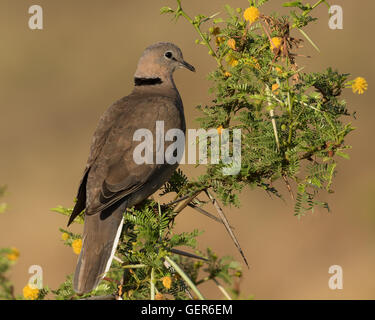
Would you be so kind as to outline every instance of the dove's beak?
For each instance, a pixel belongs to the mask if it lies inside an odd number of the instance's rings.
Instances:
[[[195,67],[185,61],[181,61],[183,62],[180,62],[180,66],[185,68],[193,72],[195,72]]]

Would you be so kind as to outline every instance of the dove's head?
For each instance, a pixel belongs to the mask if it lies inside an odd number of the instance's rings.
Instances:
[[[172,75],[175,70],[179,68],[185,68],[191,71],[195,72],[195,68],[184,60],[181,50],[175,44],[164,42],[160,42],[146,48],[139,61],[135,75],[135,79],[144,79],[144,81],[155,79],[160,79],[161,82],[169,81],[172,79]]]

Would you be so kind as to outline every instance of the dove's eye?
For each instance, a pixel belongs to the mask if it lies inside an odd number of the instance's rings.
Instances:
[[[165,57],[169,59],[171,59],[173,55],[171,51],[167,51],[165,54]]]

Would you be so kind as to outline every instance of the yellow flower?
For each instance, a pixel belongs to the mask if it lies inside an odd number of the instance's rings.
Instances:
[[[39,290],[35,287],[35,288],[29,285],[31,284],[27,284],[23,289],[23,295],[26,299],[31,300],[36,300],[38,298],[39,294]]]
[[[255,7],[251,6],[244,11],[244,15],[243,15],[245,20],[250,22],[250,24],[251,24],[258,20],[260,16],[260,14],[259,10]]]
[[[270,42],[271,50],[273,51],[275,49],[281,49],[282,51],[281,45],[282,47],[282,38],[280,37],[273,37]]]
[[[232,38],[227,41],[227,45],[233,50],[236,50],[236,41]]]
[[[170,276],[166,276],[161,279],[164,287],[167,289],[170,289],[171,288],[172,280]]]
[[[229,54],[226,58],[227,63],[232,67],[233,67],[237,66],[239,62],[238,61],[234,56],[230,55]]]
[[[218,134],[221,134],[222,132],[223,126],[219,126],[217,129]]]
[[[79,255],[81,251],[82,245],[82,241],[81,239],[77,239],[72,242],[72,248],[75,254]]]
[[[65,241],[69,238],[69,234],[64,232],[65,233],[62,233],[61,237],[63,241]]]
[[[215,38],[217,39],[215,40],[216,42],[216,46],[220,46],[225,40],[225,37],[219,37],[221,36]]]
[[[16,261],[19,257],[20,253],[18,249],[16,248],[12,248],[10,253],[6,255],[8,259],[8,260],[12,261]]]
[[[161,293],[157,293],[155,296],[155,300],[164,300],[164,297]]]
[[[233,75],[229,72],[227,70],[224,74],[225,77],[229,77]]]
[[[368,84],[366,80],[362,77],[357,77],[354,81],[352,85],[353,94],[354,93],[363,94],[366,89],[367,91],[368,85]]]
[[[276,72],[280,74],[282,73],[282,69],[279,67],[275,67]]]
[[[272,87],[272,92],[275,92],[273,93],[278,94],[278,89],[280,88],[279,84],[275,83],[277,84],[273,84]]]
[[[237,271],[235,274],[236,277],[241,277],[242,276],[242,272],[241,271]]]

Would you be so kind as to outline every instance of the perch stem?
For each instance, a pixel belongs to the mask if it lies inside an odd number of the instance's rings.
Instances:
[[[219,215],[222,220],[225,227],[232,239],[240,253],[244,261],[248,268],[249,268],[249,266],[246,258],[238,241],[233,231],[230,226],[228,221],[223,211],[217,201],[211,194],[207,189],[205,192],[211,201],[217,211]]]
[[[177,263],[167,256],[165,256],[165,260],[172,266],[181,277],[189,286],[194,292],[200,300],[205,300],[205,299],[199,290],[193,282],[180,267]]]

